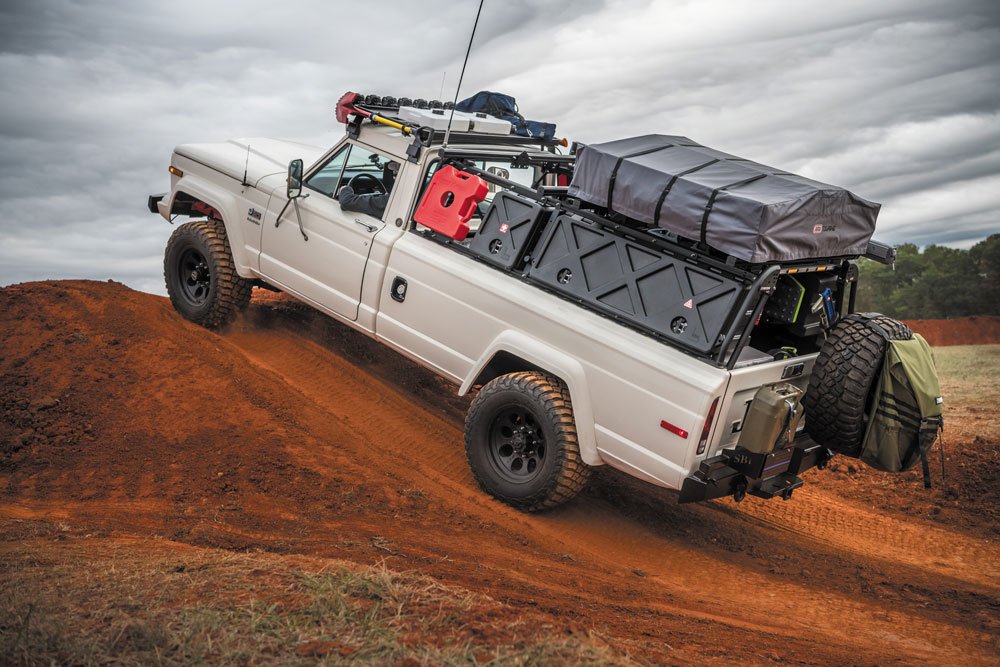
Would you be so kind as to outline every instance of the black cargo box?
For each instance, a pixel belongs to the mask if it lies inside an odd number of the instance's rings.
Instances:
[[[532,249],[527,271],[528,279],[575,300],[584,305],[652,332],[682,347],[707,355],[716,350],[748,285],[732,276],[700,266],[646,244],[640,243],[575,214],[561,211],[547,223],[538,242]]]
[[[526,252],[535,239],[541,223],[548,219],[554,209],[507,191],[499,191],[494,197],[476,233],[468,244],[469,249],[487,262],[506,269],[520,269],[523,265]]]

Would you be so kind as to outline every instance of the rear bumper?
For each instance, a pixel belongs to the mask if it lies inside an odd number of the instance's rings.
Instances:
[[[817,444],[804,434],[800,434],[791,447],[775,450],[767,454],[755,454],[739,447],[724,450],[721,454],[705,460],[697,471],[685,479],[681,489],[679,503],[696,502],[730,495],[740,501],[747,493],[764,498],[781,497],[788,500],[794,490],[803,484],[798,475],[807,469],[818,466],[822,469],[833,454],[827,449]]]

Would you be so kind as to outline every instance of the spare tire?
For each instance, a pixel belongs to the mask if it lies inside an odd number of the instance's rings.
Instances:
[[[833,327],[818,356],[802,401],[805,413],[806,432],[815,442],[836,452],[853,457],[860,456],[872,400],[886,349],[886,334],[890,340],[910,340],[913,332],[904,324],[881,314],[867,314],[852,314],[844,317]]]

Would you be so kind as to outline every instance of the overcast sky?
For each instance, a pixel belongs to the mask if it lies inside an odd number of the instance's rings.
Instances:
[[[486,0],[461,96],[486,88],[514,95],[526,117],[557,122],[559,135],[589,143],[648,133],[682,134],[706,145],[845,187],[883,204],[876,237],[891,242],[940,243],[964,248],[1000,229],[1000,2],[988,0],[882,0],[809,2],[805,0],[584,1]],[[453,96],[478,0],[343,3],[326,1],[91,1],[1,0],[0,22],[0,284],[61,277],[113,278],[147,291],[162,293],[162,250],[172,227],[145,209],[146,195],[167,189],[169,153],[177,143],[269,135],[329,146],[343,134],[332,113],[336,101],[346,89],[429,99]]]

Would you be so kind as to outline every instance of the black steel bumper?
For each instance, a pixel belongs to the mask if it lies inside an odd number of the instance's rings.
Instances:
[[[157,203],[162,200],[166,197],[166,193],[162,193],[164,194],[150,195],[148,196],[147,205],[148,210],[152,213],[157,214],[159,213]]]
[[[731,495],[738,501],[748,494],[764,498],[781,497],[788,500],[794,490],[804,483],[797,475],[812,467],[824,467],[833,454],[830,450],[817,444],[804,434],[797,438],[791,447],[775,450],[767,454],[759,454],[737,447],[725,450],[720,454],[703,461],[697,471],[685,479],[681,489],[679,502],[684,503],[701,501]]]

